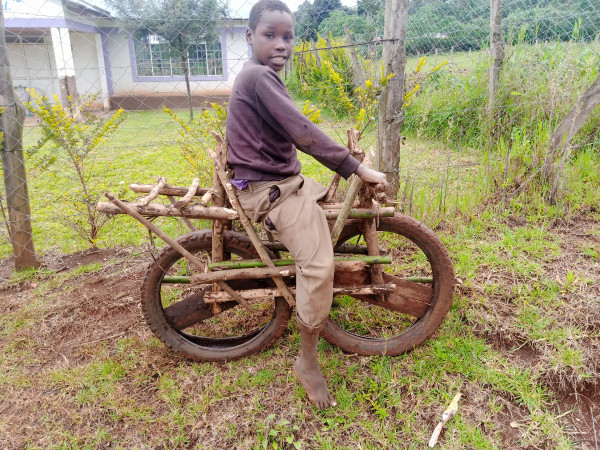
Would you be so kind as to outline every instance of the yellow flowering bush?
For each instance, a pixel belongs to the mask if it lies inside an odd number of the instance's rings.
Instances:
[[[409,107],[420,91],[424,82],[448,63],[447,59],[436,65],[430,72],[423,72],[423,68],[426,62],[426,57],[424,56],[419,59],[414,72],[407,78],[407,89],[404,98],[403,108]]]
[[[202,186],[208,186],[212,185],[213,177],[213,163],[207,151],[215,148],[216,144],[212,131],[217,132],[225,140],[225,123],[227,115],[227,105],[212,103],[211,105],[212,109],[203,110],[195,120],[189,121],[183,119],[167,108],[163,106],[163,110],[168,114],[180,125],[179,132],[180,135],[177,141],[180,146],[182,155],[189,167],[191,176],[199,178]]]
[[[54,95],[54,103],[50,103],[47,98],[31,89],[27,89],[33,100],[24,104],[27,110],[38,118],[41,130],[41,137],[35,145],[27,150],[27,154],[34,166],[42,170],[50,170],[57,183],[66,178],[75,179],[74,188],[67,190],[63,188],[60,195],[53,199],[61,203],[60,214],[57,218],[60,222],[76,231],[78,235],[90,243],[95,248],[100,230],[109,217],[96,212],[96,204],[108,185],[103,175],[110,163],[103,161],[103,167],[95,167],[96,158],[111,135],[115,133],[127,116],[121,108],[106,119],[102,119],[88,111],[89,107],[96,99],[97,95],[84,96],[76,100],[69,98],[69,104],[63,107],[58,97]]]

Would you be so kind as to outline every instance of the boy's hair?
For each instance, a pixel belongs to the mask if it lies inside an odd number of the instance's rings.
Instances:
[[[259,22],[263,11],[268,10],[277,10],[288,13],[292,16],[292,13],[288,6],[283,2],[279,0],[259,0],[251,9],[249,17],[249,22],[248,27],[254,32]]]

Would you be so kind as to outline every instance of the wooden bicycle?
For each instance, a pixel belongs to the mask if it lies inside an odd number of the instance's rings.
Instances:
[[[97,210],[110,214],[130,214],[167,243],[146,269],[141,289],[142,310],[152,331],[165,345],[191,359],[205,361],[222,361],[235,359],[257,353],[271,346],[285,332],[294,304],[294,279],[296,268],[285,247],[265,230],[257,231],[241,209],[225,168],[227,144],[218,138],[217,149],[213,156],[215,176],[212,188],[201,188],[197,179],[189,188],[168,185],[163,177],[156,185],[129,185],[133,191],[148,194],[135,203],[126,203],[107,193],[110,202],[98,203]],[[331,225],[335,256],[334,297],[329,320],[320,336],[346,352],[364,355],[397,355],[410,350],[424,342],[438,329],[451,305],[455,282],[454,272],[448,252],[436,234],[422,223],[381,204],[382,199],[355,176],[343,204],[335,202],[340,177],[334,175],[322,206]],[[175,239],[170,237],[147,218],[160,216],[181,217],[192,231]],[[358,158],[365,157],[358,147],[355,131],[348,132],[350,151]],[[191,219],[208,219],[212,221],[212,229],[197,230]],[[150,203],[160,195],[166,196],[171,204]]]

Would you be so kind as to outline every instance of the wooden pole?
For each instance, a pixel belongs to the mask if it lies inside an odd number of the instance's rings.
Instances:
[[[30,218],[30,209],[22,140],[24,116],[24,107],[15,95],[6,49],[3,11],[0,7],[0,108],[0,131],[3,135],[1,151],[7,206],[9,213],[9,221],[8,228],[15,258],[15,270],[40,267],[35,254]]]
[[[351,56],[353,79],[353,83],[355,87],[364,86],[364,77],[358,59],[354,44],[348,25],[344,23],[344,29],[346,38],[350,46],[349,48]]]
[[[400,140],[400,134],[405,119],[403,110],[406,60],[406,39],[409,5],[409,0],[386,0],[383,49],[384,75],[395,74],[383,89],[379,104],[378,137],[377,148],[376,169],[385,173],[389,181],[388,195],[392,200],[396,199],[399,186]]]
[[[501,23],[502,19],[501,0],[490,0],[490,5],[491,9],[490,16],[490,47],[492,62],[490,67],[488,89],[488,100],[487,111],[488,117],[491,121],[495,112],[495,108],[496,96],[498,89],[500,72],[502,67],[504,56],[504,48],[502,38],[502,34]]]

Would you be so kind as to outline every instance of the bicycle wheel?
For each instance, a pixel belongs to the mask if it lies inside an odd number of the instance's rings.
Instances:
[[[396,284],[396,290],[389,294],[334,297],[329,321],[321,334],[326,340],[346,352],[364,355],[397,355],[408,351],[424,342],[438,329],[451,305],[454,288],[454,272],[449,255],[443,244],[433,231],[414,219],[404,215],[398,214],[390,218],[380,218],[377,225],[377,232],[381,255],[391,255],[392,264],[382,266],[384,282]],[[347,223],[340,236],[339,243],[365,245],[360,229],[360,221],[354,220]],[[357,283],[355,274],[345,284]],[[364,280],[365,284],[371,283],[369,272]]]
[[[211,287],[194,286],[185,282],[185,277],[194,273],[195,269],[175,250],[169,246],[162,249],[146,271],[141,290],[142,311],[153,333],[168,347],[191,359],[203,361],[223,361],[236,359],[256,353],[270,346],[284,333],[292,310],[283,298],[255,300],[250,301],[252,313],[241,307],[234,301],[221,303],[223,311],[214,316],[212,305],[204,303],[203,296]],[[178,243],[201,260],[207,260],[212,248],[212,232],[208,230],[189,233],[179,238]],[[258,257],[249,239],[240,233],[226,231],[224,235],[224,250],[231,254],[232,259],[253,259]],[[265,280],[234,280],[227,283],[234,289],[246,289],[266,287],[269,282]]]

